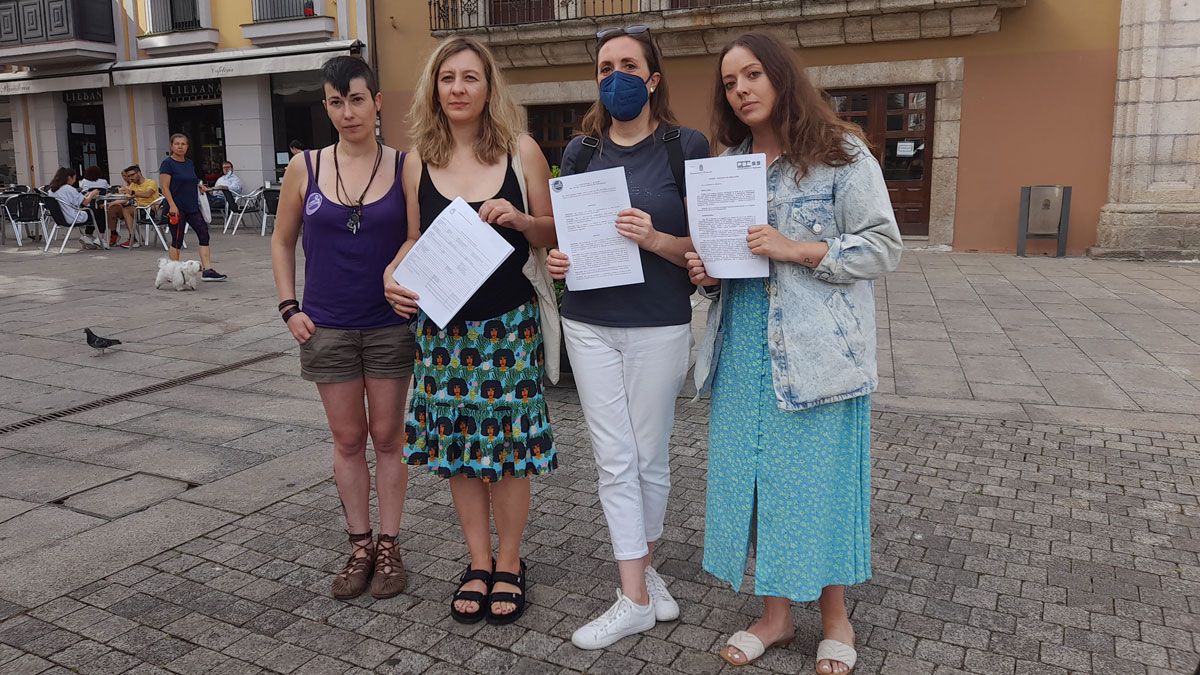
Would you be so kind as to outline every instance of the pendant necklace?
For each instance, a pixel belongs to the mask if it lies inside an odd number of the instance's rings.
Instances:
[[[340,141],[334,147],[335,176],[336,180],[335,191],[339,201],[350,208],[350,214],[346,225],[348,230],[353,234],[357,234],[361,224],[363,202],[368,191],[376,176],[380,166],[382,157],[382,144],[377,141],[377,153],[374,166],[366,185],[357,200],[351,200],[349,192],[343,184],[338,157],[338,148]]]

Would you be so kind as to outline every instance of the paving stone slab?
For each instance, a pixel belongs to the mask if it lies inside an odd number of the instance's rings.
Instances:
[[[218,445],[259,431],[271,425],[261,420],[251,419],[227,414],[222,414],[168,409],[132,419],[116,425],[118,429],[129,432]],[[231,411],[236,411],[237,394],[232,399]]]
[[[234,520],[235,515],[201,506],[172,500],[59,541],[0,566],[0,598],[25,606],[34,606],[79,588],[194,538]]]
[[[42,505],[38,503],[0,497],[0,523],[1,523],[37,507]]]
[[[64,502],[64,506],[76,511],[108,519],[118,518],[171,498],[187,489],[188,483],[148,474],[137,473],[74,495]]]
[[[75,456],[81,452],[106,450],[122,446],[145,439],[143,435],[96,427],[74,421],[55,420],[6,434],[0,435],[0,446],[24,452],[55,456]]]
[[[183,494],[180,498],[186,501],[210,506],[244,514],[252,513],[269,505],[326,480],[332,475],[332,445],[328,443],[319,443],[266,462]]]
[[[104,524],[106,520],[86,515],[53,505],[46,505],[27,511],[0,523],[0,562],[25,554],[29,551],[47,546],[55,542]]]
[[[267,458],[255,453],[203,443],[194,443],[177,439],[153,437],[143,437],[140,441],[112,449],[91,449],[72,451],[69,456],[95,464],[128,469],[130,473],[140,471],[194,484],[201,484],[214,481],[260,463]]]
[[[0,496],[34,502],[46,503],[116,479],[132,472],[73,461],[25,453],[18,453],[0,459]]]

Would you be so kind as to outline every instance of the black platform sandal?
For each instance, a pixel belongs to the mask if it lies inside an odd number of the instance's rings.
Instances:
[[[492,592],[488,600],[487,623],[494,625],[506,625],[514,623],[522,615],[526,608],[526,563],[521,559],[520,566],[520,574],[516,575],[507,572],[495,571],[492,575],[492,582],[493,588],[496,583],[506,583],[516,586],[520,589],[520,593],[504,592]],[[497,603],[510,603],[516,606],[513,612],[502,614],[496,614],[491,611],[492,606]]]
[[[489,594],[476,591],[466,591],[461,588],[470,581],[482,581],[490,591],[493,575],[489,570],[472,569],[469,562],[467,568],[460,578],[459,590],[452,597],[450,609],[450,615],[456,621],[463,624],[474,624],[485,618],[488,613],[488,602]],[[476,602],[479,608],[474,612],[460,612],[454,605],[459,601]]]

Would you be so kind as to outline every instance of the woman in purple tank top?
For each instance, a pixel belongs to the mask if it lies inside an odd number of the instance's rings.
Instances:
[[[333,146],[293,155],[283,182],[272,244],[273,269],[282,318],[300,347],[302,378],[316,383],[334,440],[333,475],[343,507],[352,552],[344,568],[332,581],[332,595],[338,599],[353,599],[369,589],[375,598],[390,598],[404,590],[406,575],[397,544],[408,476],[403,450],[403,416],[407,385],[413,367],[414,339],[408,320],[394,312],[385,297],[381,276],[408,236],[407,214],[402,177],[403,153],[378,143],[373,130],[382,101],[374,71],[361,59],[340,55],[322,67],[326,110],[340,137]],[[369,434],[376,454],[376,484],[380,520],[378,541],[373,538],[369,509],[371,479],[365,453]],[[295,249],[302,227],[305,264],[303,305],[295,298]]]

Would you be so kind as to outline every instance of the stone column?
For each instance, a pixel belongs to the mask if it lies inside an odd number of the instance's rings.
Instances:
[[[275,182],[275,158],[270,76],[223,78],[221,82],[226,155],[243,181],[247,191],[257,188],[266,181]]]
[[[169,137],[170,133],[166,103],[163,96],[161,83],[131,85],[135,113],[130,119],[133,123],[137,141],[137,155],[131,163],[136,163],[142,168],[144,176],[158,180],[158,170],[169,149]]]
[[[49,182],[59,167],[69,165],[67,110],[59,91],[10,97],[13,125],[14,141],[18,164],[18,183],[40,186]]]
[[[1108,204],[1103,208],[1099,222],[1097,246],[1090,251],[1093,257],[1200,258],[1200,3],[1193,0],[1122,0],[1118,86]]]
[[[108,87],[103,90],[103,100],[108,168],[110,173],[106,177],[112,185],[124,185],[121,174],[124,168],[137,162],[133,152],[133,137],[134,131],[131,121],[133,117],[130,112],[130,101],[125,87]]]

